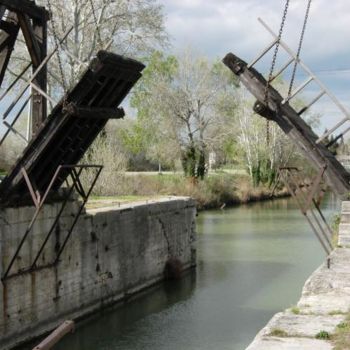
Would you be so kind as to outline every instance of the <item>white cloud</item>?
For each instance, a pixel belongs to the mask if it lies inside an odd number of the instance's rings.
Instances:
[[[181,50],[183,47],[191,45],[202,54],[215,58],[222,58],[226,53],[231,51],[248,62],[255,57],[260,50],[270,42],[272,38],[258,22],[256,18],[261,17],[277,32],[279,27],[284,6],[284,1],[270,0],[173,0],[163,0],[167,17],[167,28],[172,38],[175,51]],[[314,71],[339,69],[350,69],[350,47],[349,43],[350,4],[350,0],[313,0],[302,51],[302,58],[310,67]],[[283,38],[292,48],[296,50],[305,13],[307,0],[291,0]],[[350,74],[335,73],[319,74],[322,81],[326,80],[327,84],[347,106],[349,98]],[[261,68],[266,71],[270,63],[270,59],[265,61]],[[327,109],[321,104],[323,110],[331,110],[332,106]]]
[[[269,41],[269,37],[257,21],[257,17],[263,17],[277,32],[280,23],[284,2],[273,0],[218,0],[214,1],[208,0],[163,0],[167,14],[167,27],[174,40],[174,47],[178,48],[190,43],[212,57],[220,56],[231,50],[243,55],[251,56]],[[343,57],[343,62],[339,56],[350,52],[348,26],[350,22],[350,2],[346,0],[319,0],[313,2],[306,34],[303,55],[307,58],[324,64],[325,61],[335,57],[337,63],[347,64],[347,57]],[[295,46],[299,37],[304,14],[306,7],[306,0],[291,0],[284,37],[286,41]]]

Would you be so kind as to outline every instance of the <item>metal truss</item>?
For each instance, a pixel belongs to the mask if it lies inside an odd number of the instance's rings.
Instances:
[[[22,238],[1,279],[3,282],[10,278],[21,274],[56,265],[60,260],[62,254],[78,220],[93,189],[102,170],[103,166],[99,165],[59,165],[46,190],[43,194],[35,189],[35,185],[31,182],[25,169],[21,168],[32,200],[35,207],[35,212]],[[60,175],[62,171],[69,173],[66,183],[68,188],[64,195],[60,209],[45,238],[35,256],[29,266],[13,273],[13,266],[37,219],[47,199],[51,189],[56,180]],[[58,248],[55,259],[51,262],[44,265],[38,265],[38,261],[55,229],[57,226],[66,206],[72,195],[74,190],[82,197],[82,201],[62,243]],[[93,179],[86,190],[80,180],[81,173],[89,169],[96,169]]]
[[[345,123],[350,121],[350,112],[310,69],[297,55],[282,39],[279,42],[280,47],[287,53],[290,58],[288,60],[274,75],[270,81],[271,82],[283,73],[293,62],[297,61],[297,65],[307,74],[307,79],[292,91],[290,95],[284,98],[283,103],[288,102],[295,97],[307,87],[312,81],[319,87],[319,93],[305,106],[297,113],[301,115],[308,110],[325,95],[330,99],[343,116],[341,120],[318,138],[317,143],[321,143],[322,141],[326,140],[328,136],[332,134],[345,124]],[[262,51],[248,66],[248,68],[252,68],[257,63],[278,43],[278,34],[273,31],[261,18],[257,19],[273,38],[273,41],[266,47]],[[350,130],[349,124],[340,134],[335,137],[337,140]]]
[[[313,179],[309,182],[301,179],[301,171],[295,167],[280,167],[278,174],[278,179],[283,181],[285,185],[297,204],[300,210],[305,217],[317,238],[328,256],[333,249],[332,240],[332,231],[325,217],[320,208],[320,204],[325,192],[323,181],[323,175],[327,167],[325,167],[319,171]]]

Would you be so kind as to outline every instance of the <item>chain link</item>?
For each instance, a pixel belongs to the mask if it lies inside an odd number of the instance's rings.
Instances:
[[[281,39],[288,11],[289,3],[290,0],[286,0],[286,2],[279,31],[273,56],[269,74],[265,88],[264,99],[265,104],[267,105],[268,93],[268,89],[271,81],[273,77],[273,73],[275,66],[279,49]]]
[[[293,70],[288,92],[288,99],[291,95],[293,86],[295,78],[297,67],[299,60],[300,55],[303,41],[307,23],[308,21],[309,14],[312,0],[309,0],[308,3],[305,16],[300,38],[297,53],[296,58],[294,62]]]
[[[53,34],[55,44],[57,48],[57,56],[60,74],[61,76],[62,84],[64,91],[65,95],[67,92],[67,86],[64,75],[64,71],[61,57],[60,52],[60,46],[61,48],[60,42],[58,38],[56,24],[54,19],[53,16],[52,6],[50,0],[47,0],[47,3],[49,11],[52,17],[51,19],[51,23]]]
[[[291,0],[286,0],[286,2],[282,18],[278,35],[276,42],[275,50],[274,51],[271,65],[268,78],[265,86],[264,97],[264,103],[267,107],[268,103],[268,95],[270,83],[273,78],[273,74],[277,58],[277,56],[283,31],[287,15],[289,6],[289,1]],[[266,142],[268,146],[270,142],[270,125],[269,120],[267,120],[266,125]]]

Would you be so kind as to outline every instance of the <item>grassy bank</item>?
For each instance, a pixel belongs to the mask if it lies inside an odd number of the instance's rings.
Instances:
[[[125,202],[125,198],[131,200],[134,198],[137,200],[162,196],[188,196],[195,199],[199,210],[229,206],[256,201],[271,199],[271,189],[263,186],[257,187],[253,187],[248,176],[223,173],[212,174],[203,180],[194,182],[180,174],[154,174],[150,175],[142,174],[126,174],[118,176],[117,185],[112,187],[98,186],[94,194],[102,199],[107,197],[113,197],[117,202],[119,197],[121,202]],[[274,195],[279,197],[288,195],[285,190],[280,190]]]

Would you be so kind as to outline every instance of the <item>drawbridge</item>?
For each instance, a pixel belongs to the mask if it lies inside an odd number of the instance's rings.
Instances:
[[[340,159],[333,154],[329,148],[334,142],[329,142],[330,135],[336,141],[350,130],[350,113],[299,57],[301,42],[297,54],[281,39],[281,34],[276,34],[262,19],[258,20],[273,38],[272,42],[266,47],[262,51],[252,62],[248,63],[232,53],[227,54],[223,60],[224,63],[255,98],[256,100],[253,106],[254,112],[269,121],[274,121],[299,149],[317,173],[314,179],[309,183],[305,183],[300,169],[293,167],[284,167],[279,169],[279,179],[283,181],[291,194],[296,201],[302,213],[306,218],[327,254],[332,250],[332,231],[320,209],[320,201],[327,186],[341,198],[348,197],[350,190],[350,174],[344,167]],[[328,98],[341,116],[339,121],[322,134],[318,136],[302,115],[306,112],[324,96]],[[297,67],[301,69],[307,76],[306,80],[293,90],[289,89],[288,95],[284,96],[272,86],[271,82],[284,73],[294,63],[294,75]],[[275,48],[275,56],[273,60],[274,65],[279,46],[289,58],[273,76],[271,68],[270,76],[267,80],[255,67],[260,60],[268,54],[271,49]],[[314,83],[318,89],[315,96],[300,109],[296,110],[291,104],[292,99],[300,95],[310,83]]]
[[[342,127],[346,123],[350,123],[350,114],[346,109],[336,98],[288,46],[284,41],[280,40],[279,44],[287,53],[291,59],[272,77],[275,79],[285,71],[297,59],[299,65],[308,75],[307,79],[288,96],[284,96],[273,87],[254,67],[277,43],[278,37],[262,20],[260,20],[274,38],[272,43],[268,45],[258,57],[254,59],[251,63],[247,63],[232,53],[227,54],[223,61],[228,68],[238,77],[241,82],[252,94],[256,99],[253,109],[258,114],[266,119],[275,121],[279,126],[292,140],[298,147],[313,167],[317,170],[325,168],[324,176],[328,184],[336,194],[342,196],[347,194],[350,190],[350,175],[343,166],[332,153],[324,142],[328,136],[332,134]],[[323,95],[328,95],[330,99],[340,111],[344,115],[341,121],[321,136],[317,135],[302,117],[303,113],[309,110]],[[301,93],[306,86],[313,81],[316,83],[321,91],[306,105],[298,111],[291,106],[290,101]],[[347,129],[341,133],[343,134],[348,131]]]
[[[60,39],[53,28],[55,44],[51,52],[47,53],[47,24],[52,14],[29,0],[0,0],[0,85],[1,87],[12,58],[12,53],[21,31],[30,57],[29,63],[0,96],[4,112],[1,119],[0,134],[0,148],[11,134],[25,141],[27,145],[0,184],[0,208],[33,204],[34,214],[1,278],[3,282],[12,276],[57,264],[102,170],[103,166],[94,164],[79,164],[92,143],[103,130],[108,120],[123,118],[124,112],[120,105],[140,77],[145,65],[137,61],[107,51],[111,41],[97,53],[73,87],[65,89],[63,96],[58,103],[48,94],[48,63],[56,54],[64,82],[60,50],[73,28],[69,28]],[[14,264],[31,232],[42,208],[49,201],[57,201],[61,206],[36,254],[28,267],[15,271]],[[83,198],[79,203],[77,212],[73,214],[72,223],[67,229],[54,260],[43,266],[38,263],[57,226],[68,202],[72,200],[73,192]],[[27,136],[16,126],[21,118],[28,103],[30,103],[30,116],[29,120],[31,133]],[[88,185],[82,183],[80,177],[84,171],[92,171]],[[15,93],[15,97],[7,107],[3,107],[9,100],[10,93]],[[49,114],[48,105],[54,106]]]
[[[100,51],[78,83],[54,108],[49,116],[43,123],[10,172],[0,184],[0,201],[5,204],[19,200],[27,188],[26,179],[30,179],[31,183],[36,185],[34,190],[44,194],[50,185],[50,190],[57,191],[68,177],[69,169],[62,169],[52,184],[50,184],[59,166],[78,164],[90,145],[102,130],[109,119],[122,118],[124,114],[123,110],[118,107],[136,81],[140,78],[143,65],[135,61],[106,52]]]

